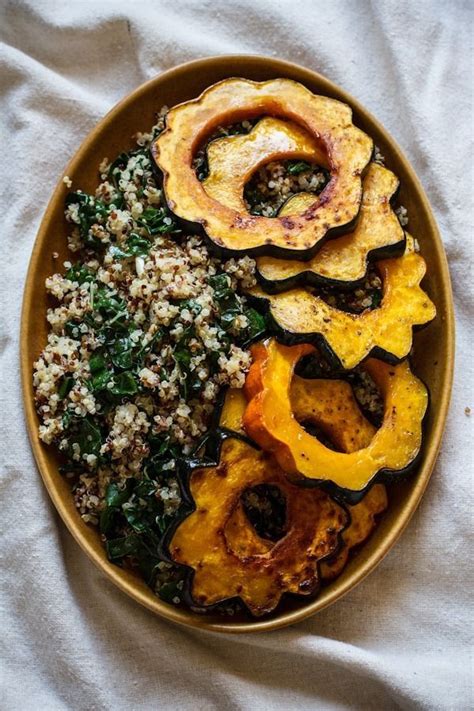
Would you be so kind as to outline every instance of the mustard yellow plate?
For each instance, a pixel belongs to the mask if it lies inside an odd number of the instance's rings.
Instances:
[[[38,420],[34,405],[32,382],[32,365],[44,346],[47,336],[45,278],[56,270],[56,265],[68,258],[66,243],[67,224],[64,219],[64,199],[68,190],[61,177],[47,208],[34,246],[25,287],[21,328],[21,368],[26,419],[32,446],[39,469],[49,493],[66,526],[97,567],[123,591],[155,613],[175,622],[200,629],[224,632],[245,632],[271,630],[300,621],[337,601],[375,568],[398,539],[414,512],[428,483],[439,449],[448,408],[453,374],[454,324],[450,279],[445,255],[439,232],[426,196],[415,173],[400,149],[379,123],[355,100],[340,88],[319,74],[294,64],[269,58],[237,55],[203,59],[178,66],[156,77],[137,89],[112,109],[85,140],[64,172],[84,191],[93,192],[97,185],[97,165],[104,156],[112,157],[131,147],[132,133],[148,130],[153,123],[155,112],[163,105],[171,106],[198,96],[205,88],[222,79],[235,76],[260,81],[280,77],[290,78],[302,83],[315,93],[333,97],[349,104],[354,109],[354,123],[371,136],[385,157],[387,165],[401,180],[400,202],[409,210],[410,231],[418,240],[427,265],[427,274],[423,285],[436,306],[437,318],[428,328],[416,334],[413,361],[414,370],[428,386],[431,398],[425,431],[425,441],[419,470],[408,480],[390,490],[390,506],[371,538],[345,568],[341,576],[322,589],[318,597],[309,601],[288,600],[268,617],[254,621],[245,616],[229,618],[210,614],[200,615],[160,600],[138,575],[114,565],[108,561],[97,531],[83,522],[76,510],[68,481],[59,474],[57,453],[54,448],[43,445],[38,438]],[[59,261],[53,261],[52,252],[59,252]]]

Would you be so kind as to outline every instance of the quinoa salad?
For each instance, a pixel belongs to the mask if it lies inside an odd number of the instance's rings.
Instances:
[[[182,603],[183,572],[158,554],[161,536],[180,511],[181,497],[176,471],[179,461],[197,456],[227,388],[242,388],[251,363],[250,344],[275,333],[275,327],[265,308],[248,298],[245,292],[256,284],[256,262],[251,256],[224,258],[213,252],[202,234],[188,232],[167,207],[162,190],[162,178],[150,155],[150,144],[164,129],[167,110],[164,106],[150,132],[135,135],[136,147],[115,157],[105,157],[98,168],[99,180],[95,194],[88,194],[65,178],[70,191],[65,206],[70,256],[44,284],[52,300],[47,313],[49,332],[47,343],[34,364],[33,380],[40,439],[61,452],[61,473],[70,481],[73,500],[83,521],[98,529],[111,562],[136,568],[161,599],[174,604]],[[249,213],[272,218],[291,196],[301,191],[320,194],[330,179],[326,169],[301,161],[278,161],[261,167],[247,184],[244,195]],[[243,496],[244,509],[259,534],[276,541],[284,527],[284,504],[277,489],[257,487]],[[375,266],[370,267],[363,283],[348,292],[328,287],[317,292],[330,304],[356,313],[379,306],[383,287]],[[360,368],[347,375],[363,413],[376,425],[380,425],[384,403],[372,379]],[[323,357],[318,354],[297,366],[304,377],[322,377],[329,369]],[[249,132],[257,120],[221,127],[208,139]],[[208,175],[205,145],[196,155],[194,166],[200,181]],[[400,206],[396,212],[402,225],[408,224],[406,210]],[[233,614],[236,605],[223,604],[224,614]],[[383,165],[383,157],[377,149],[374,159]]]

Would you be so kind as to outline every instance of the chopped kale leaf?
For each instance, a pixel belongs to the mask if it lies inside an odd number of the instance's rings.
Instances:
[[[311,165],[304,161],[288,161],[286,166],[287,172],[291,175],[298,175],[303,172],[307,171],[311,169]]]

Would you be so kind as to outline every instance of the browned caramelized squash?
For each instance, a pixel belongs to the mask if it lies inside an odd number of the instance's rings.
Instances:
[[[291,385],[291,401],[295,417],[298,422],[311,422],[323,430],[328,437],[342,450],[349,453],[369,445],[376,431],[375,427],[363,416],[355,399],[350,384],[343,380],[307,379],[294,376]],[[376,517],[386,509],[388,504],[386,488],[383,484],[374,484],[357,505],[348,506],[351,522],[342,534],[342,544],[336,554],[320,563],[320,573],[323,580],[332,580],[338,576],[347,564],[351,550],[360,545],[370,536],[376,524]],[[259,537],[254,530],[247,525],[246,514],[240,501],[228,522],[226,533],[231,549],[243,555],[260,555],[271,549],[272,542]],[[221,427],[243,433],[242,420],[247,402],[243,391],[239,389],[228,389],[219,420]]]
[[[354,231],[326,243],[312,259],[305,262],[296,260],[278,259],[269,256],[257,258],[257,267],[259,278],[267,292],[274,293],[303,284],[328,284],[343,286],[356,283],[364,277],[369,259],[392,257],[403,251],[405,240],[404,232],[389,202],[398,188],[399,182],[395,175],[390,171],[376,163],[371,163],[363,182],[363,195],[360,216]],[[306,193],[300,193],[289,200],[280,211],[281,216],[295,212],[303,212],[311,197]]]
[[[176,528],[168,545],[171,560],[192,569],[191,596],[195,605],[207,606],[235,597],[240,598],[255,617],[271,612],[278,604],[284,592],[307,596],[317,591],[319,584],[318,562],[336,552],[339,542],[339,534],[347,523],[347,513],[329,495],[317,488],[302,489],[289,482],[284,472],[279,468],[274,459],[241,439],[229,438],[222,442],[219,461],[215,466],[195,468],[189,479],[189,492],[196,508]],[[257,540],[253,526],[239,507],[242,494],[246,490],[261,484],[277,486],[286,499],[286,523],[284,536],[276,542]]]
[[[414,326],[426,324],[436,316],[435,305],[419,285],[427,269],[424,259],[414,251],[412,237],[407,237],[406,253],[402,257],[376,262],[383,284],[383,296],[380,306],[372,310],[368,309],[359,314],[350,313],[333,307],[309,289],[298,288],[274,295],[265,294],[258,286],[249,292],[253,296],[268,302],[271,315],[288,342],[306,340],[317,343],[322,347],[346,369],[352,369],[370,354],[394,363],[407,356],[411,350]]]
[[[164,191],[170,209],[182,219],[201,225],[212,242],[219,247],[237,253],[245,251],[263,254],[297,255],[308,259],[329,236],[348,231],[359,212],[362,195],[361,175],[370,160],[374,143],[368,136],[353,125],[351,108],[336,100],[313,94],[301,84],[287,79],[276,79],[260,83],[233,77],[211,86],[196,99],[173,107],[167,115],[166,128],[152,146],[152,154],[164,177]],[[321,195],[316,196],[303,213],[272,218],[251,215],[245,210],[225,205],[210,195],[199,181],[193,167],[193,159],[198,149],[218,126],[264,115],[286,119],[303,127],[317,145],[314,155],[317,161],[321,151],[326,155],[331,178]]]
[[[304,379],[293,375],[290,392],[290,400],[293,414],[298,423],[304,423],[316,426],[339,451],[349,452],[364,448],[376,433],[376,429],[364,416],[359,408],[351,386],[348,382],[342,380],[328,379]]]
[[[327,156],[320,149],[317,141],[306,131],[295,123],[265,116],[248,134],[225,137],[212,141],[207,148],[209,175],[203,182],[206,193],[223,205],[239,211],[247,211],[243,196],[245,185],[252,173],[266,163],[284,158],[311,160],[324,167],[327,163]],[[314,202],[315,196],[305,192],[308,201],[305,205],[305,209]]]
[[[360,499],[367,488],[378,474],[402,475],[413,464],[420,450],[422,439],[422,422],[428,403],[428,393],[422,382],[413,375],[406,360],[395,367],[373,358],[366,361],[363,367],[375,382],[384,399],[384,416],[381,426],[366,445],[360,440],[361,448],[348,452],[334,451],[304,429],[295,416],[291,388],[295,366],[301,358],[312,350],[311,346],[303,345],[290,347],[282,345],[271,339],[252,351],[254,360],[250,370],[249,401],[243,419],[244,429],[263,449],[274,454],[281,467],[292,479],[309,483],[325,483],[335,487],[353,503]]]
[[[358,504],[348,507],[352,523],[342,532],[342,546],[336,555],[330,559],[322,562],[320,568],[321,577],[325,580],[332,580],[338,577],[347,564],[351,550],[359,546],[368,539],[376,525],[376,517],[385,511],[388,505],[387,491],[383,484],[374,484]]]

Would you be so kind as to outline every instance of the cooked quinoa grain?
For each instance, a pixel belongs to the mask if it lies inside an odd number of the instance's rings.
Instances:
[[[407,209],[403,206],[399,206],[395,211],[402,227],[403,227],[407,226],[409,221]]]
[[[338,309],[354,313],[361,313],[366,310],[371,310],[378,307],[382,300],[382,281],[374,265],[370,265],[362,283],[353,289],[342,291],[335,288],[321,288],[317,290],[317,294],[330,305]]]
[[[33,377],[36,405],[40,419],[39,436],[47,444],[55,444],[64,455],[64,472],[71,479],[75,503],[84,521],[100,527],[110,559],[138,565],[149,581],[158,588],[165,578],[167,589],[176,575],[158,559],[157,540],[181,503],[175,472],[177,458],[191,453],[209,427],[216,402],[223,387],[242,388],[251,360],[247,343],[265,331],[265,319],[247,303],[243,290],[255,284],[255,261],[247,256],[222,262],[211,255],[200,237],[183,233],[166,205],[149,157],[149,143],[164,127],[165,109],[150,133],[136,134],[138,148],[110,162],[106,157],[99,166],[100,182],[93,196],[78,190],[67,195],[65,217],[71,228],[67,241],[72,257],[63,264],[63,270],[47,277],[45,286],[52,303],[46,314],[50,329],[47,344],[35,363]],[[173,600],[180,598],[179,589],[173,586]]]
[[[319,195],[329,182],[330,174],[324,168],[301,161],[274,161],[260,168],[246,185],[244,195],[247,208],[251,214],[273,217],[277,215],[282,206],[293,196],[301,192],[312,193]]]

